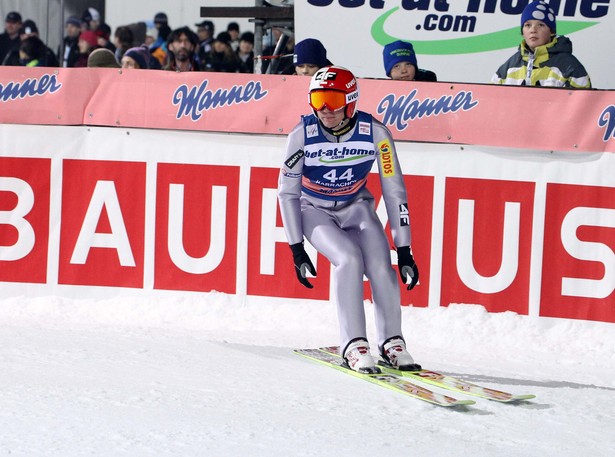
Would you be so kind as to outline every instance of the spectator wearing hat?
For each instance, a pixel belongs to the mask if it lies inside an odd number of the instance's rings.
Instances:
[[[22,16],[17,12],[13,11],[8,13],[5,19],[5,29],[4,33],[0,34],[0,63],[2,63],[7,55],[14,49],[18,49],[21,42],[19,33],[22,23]]]
[[[196,50],[198,46],[198,36],[189,27],[186,26],[173,30],[169,36],[167,43],[168,55],[167,53],[166,63],[163,68],[164,70],[180,72],[189,71],[199,71],[199,66],[196,60]]]
[[[113,52],[116,52],[116,47],[111,40],[111,29],[109,25],[105,23],[101,23],[98,28],[95,32],[98,37],[98,45],[101,47],[106,48]]]
[[[79,57],[79,50],[78,43],[81,30],[81,20],[75,16],[70,16],[65,23],[65,35],[58,51],[57,57],[62,67],[74,67]]]
[[[9,66],[24,66],[24,59],[21,55],[22,47],[24,41],[31,37],[39,38],[39,40],[33,40],[29,42],[25,49],[26,54],[29,56],[28,62],[37,61],[27,66],[58,67],[59,63],[57,58],[53,51],[49,48],[40,40],[39,33],[36,23],[32,20],[28,19],[23,22],[19,32],[20,42],[20,46],[12,50],[6,55],[2,65]],[[42,43],[42,52],[39,48]]]
[[[206,55],[206,60],[202,64],[202,71],[225,72],[234,73],[239,71],[240,65],[240,60],[236,53],[232,49],[230,45],[230,35],[226,32],[221,32],[217,36],[212,45],[212,49],[209,54]]]
[[[437,81],[437,77],[435,73],[429,70],[419,69],[417,62],[417,58],[412,44],[405,41],[398,40],[386,45],[383,50],[383,60],[386,76],[394,80],[417,81],[429,81],[433,82]]]
[[[83,13],[81,18],[86,30],[90,30],[96,32],[99,26],[102,22],[100,12],[94,8],[88,7]]]
[[[93,50],[99,48],[98,43],[98,38],[94,31],[89,30],[85,30],[80,33],[78,43],[79,51],[79,55],[74,67],[87,67],[87,63],[89,56]]]
[[[239,46],[236,52],[239,59],[239,73],[254,73],[254,33],[248,31],[241,34],[239,42]]]
[[[167,15],[163,12],[158,12],[154,17],[154,24],[158,31],[158,36],[162,43],[167,42],[170,34],[171,34],[172,30],[169,24]]]
[[[585,68],[572,53],[572,42],[567,36],[557,35],[557,28],[555,11],[550,5],[542,1],[534,1],[526,6],[521,15],[521,34],[523,39],[516,53],[500,66],[490,81],[495,84],[557,87],[591,89],[591,80]]]
[[[296,75],[313,76],[318,69],[331,64],[326,55],[326,49],[318,39],[308,38],[299,42],[295,45],[293,59]]]
[[[154,59],[149,52],[147,48],[141,46],[128,49],[124,54],[122,58],[121,63],[122,68],[127,69],[150,69],[151,67],[150,59]]]
[[[89,56],[87,63],[87,67],[94,68],[113,68],[117,69],[121,68],[121,66],[116,59],[114,53],[110,50],[106,48],[99,48],[92,51]]]
[[[240,36],[240,30],[238,22],[230,22],[227,26],[227,32],[230,36],[230,45],[234,52],[236,52],[239,46]]]
[[[212,21],[207,20],[203,20],[202,22],[194,24],[197,28],[197,33],[199,40],[198,60],[202,64],[206,59],[207,54],[211,53],[212,46],[214,39],[214,35],[215,27]]]

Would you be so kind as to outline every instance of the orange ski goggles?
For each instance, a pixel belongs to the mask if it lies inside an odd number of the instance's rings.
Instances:
[[[320,90],[316,91],[309,92],[309,104],[314,110],[319,111],[326,107],[330,110],[336,111],[346,106],[347,102],[345,93],[340,91],[332,90]]]

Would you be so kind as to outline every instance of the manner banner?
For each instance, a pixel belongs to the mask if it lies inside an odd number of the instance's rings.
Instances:
[[[18,68],[2,67],[0,71],[0,123],[63,125],[86,125],[269,134],[287,134],[302,116],[310,112],[307,100],[308,78],[298,76],[192,73],[135,70]],[[359,79],[359,108],[371,113],[391,130],[396,140],[456,144],[468,144],[514,148],[586,152],[615,151],[615,91],[576,91],[556,89],[445,83],[414,83],[374,79]]]

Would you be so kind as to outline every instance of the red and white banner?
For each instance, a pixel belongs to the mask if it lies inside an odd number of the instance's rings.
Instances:
[[[0,125],[0,290],[3,296],[68,294],[82,297],[126,293],[183,293],[220,291],[239,298],[331,300],[331,276],[328,261],[310,250],[318,272],[313,289],[305,289],[296,280],[277,205],[276,186],[285,137],[280,135],[251,135],[77,126],[4,125]],[[421,273],[420,284],[411,292],[402,289],[403,304],[422,307],[464,303],[482,304],[491,312],[511,311],[522,314],[615,322],[615,192],[615,154],[545,153],[481,147],[397,142],[398,151],[408,188],[414,251]],[[367,183],[376,197],[378,215],[387,223],[376,174]]]

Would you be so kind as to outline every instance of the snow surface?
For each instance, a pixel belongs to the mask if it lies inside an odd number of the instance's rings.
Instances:
[[[478,305],[453,305],[447,308],[404,308],[404,331],[414,357],[426,367],[503,390],[537,394],[537,399],[517,404],[501,404],[459,394],[453,396],[476,399],[476,405],[455,409],[440,408],[374,385],[292,354],[292,348],[337,344],[337,323],[334,306],[328,303],[271,301],[242,304],[221,293],[131,298],[76,300],[56,297],[6,298],[0,302],[0,456],[360,456],[391,455],[445,457],[454,456],[492,457],[497,456],[615,456],[615,324],[532,318],[511,313],[490,314]],[[371,304],[366,303],[367,315],[371,317]]]

